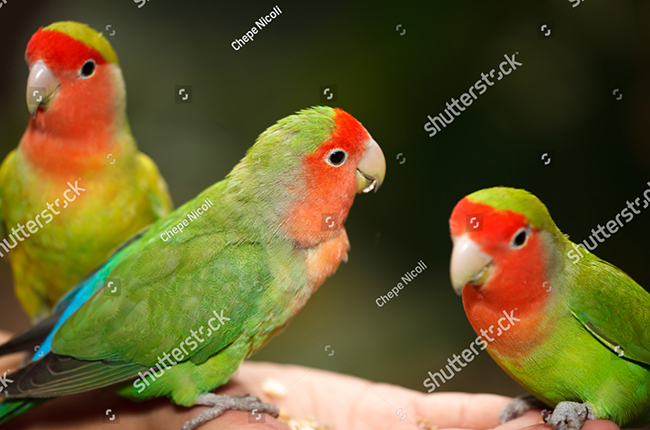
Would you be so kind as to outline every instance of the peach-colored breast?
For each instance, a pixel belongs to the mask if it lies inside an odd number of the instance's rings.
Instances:
[[[348,237],[344,228],[342,228],[339,234],[329,239],[310,249],[307,253],[306,263],[307,283],[312,288],[312,293],[330,276],[335,272],[342,261],[347,261],[347,253],[350,248]]]

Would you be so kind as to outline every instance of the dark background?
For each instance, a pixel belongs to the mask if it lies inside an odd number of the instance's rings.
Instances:
[[[650,2],[622,0],[586,0],[574,9],[570,0],[538,1],[499,1],[301,2],[295,1],[263,2],[150,0],[141,9],[132,1],[53,1],[9,0],[0,10],[0,157],[16,147],[27,123],[25,46],[36,29],[59,20],[75,20],[104,31],[119,56],[127,86],[129,119],[140,148],[156,161],[166,179],[177,207],[226,175],[262,131],[281,118],[303,108],[319,104],[322,85],[337,85],[336,104],[359,119],[382,147],[387,159],[387,180],[378,194],[358,197],[346,224],[352,246],[349,262],[330,278],[289,326],[253,359],[323,368],[422,390],[428,370],[437,371],[476,338],[466,319],[460,299],[452,291],[447,270],[451,249],[447,221],[453,206],[464,196],[483,187],[505,185],[528,189],[544,201],[561,230],[581,242],[597,224],[605,224],[648,187],[650,156],[647,121],[650,105]],[[650,286],[648,210],[598,247],[596,254],[622,268],[644,286]],[[467,91],[478,79],[516,51],[523,65],[488,90],[447,127],[431,139],[423,128],[427,116],[441,113],[445,103]],[[523,391],[483,353],[438,391],[458,390],[516,395]],[[0,329],[17,332],[28,324],[14,297],[8,264],[0,264]],[[429,267],[402,291],[399,297],[380,308],[374,300],[389,290],[422,259]],[[238,52],[230,46],[277,4],[283,12]],[[192,104],[176,104],[173,97],[177,85],[193,85]],[[552,164],[542,167],[539,154],[552,153]],[[551,26],[551,37],[541,37],[541,24]],[[616,100],[613,90],[618,89],[624,98]]]

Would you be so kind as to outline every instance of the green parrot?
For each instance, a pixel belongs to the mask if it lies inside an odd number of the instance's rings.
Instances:
[[[222,180],[124,244],[102,267],[68,293],[56,307],[54,315],[0,347],[0,353],[41,345],[33,360],[9,376],[13,381],[2,394],[8,398],[0,407],[0,424],[48,398],[114,385],[121,394],[137,400],[166,396],[181,406],[209,405],[214,407],[186,424],[185,429],[193,429],[229,408],[278,414],[275,405],[260,404],[257,398],[217,396],[208,392],[227,382],[241,362],[282,329],[347,256],[349,241],[343,226],[356,194],[376,191],[385,177],[385,160],[381,149],[361,124],[347,112],[327,107],[314,107],[283,119],[263,133],[239,164]]]
[[[30,70],[27,86],[27,102],[30,116],[27,128],[18,147],[7,156],[0,168],[0,239],[0,257],[7,257],[11,263],[16,294],[33,321],[50,314],[52,307],[63,294],[102,263],[119,244],[140,230],[171,211],[172,205],[167,187],[156,166],[149,157],[138,151],[127,120],[125,87],[117,57],[106,38],[88,26],[74,22],[58,22],[36,31],[27,45],[26,58]]]
[[[650,423],[650,295],[625,273],[569,240],[556,226],[544,204],[537,198],[524,190],[499,187],[478,191],[462,199],[453,210],[450,220],[453,248],[450,271],[453,288],[462,298],[467,317],[492,358],[515,380],[533,395],[516,398],[502,413],[502,422],[516,418],[528,409],[548,406],[554,408],[553,412],[544,411],[544,421],[558,430],[580,429],[587,419],[607,419],[623,427]]]

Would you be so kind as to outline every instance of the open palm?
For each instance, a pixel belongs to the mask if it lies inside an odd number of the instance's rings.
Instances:
[[[245,361],[227,385],[215,390],[220,394],[250,394],[280,406],[283,412],[296,419],[315,418],[322,428],[345,430],[388,429],[392,430],[439,429],[486,429],[511,430],[527,428],[550,429],[542,423],[540,411],[530,411],[519,419],[500,425],[498,416],[510,399],[503,396],[484,394],[442,393],[426,394],[392,385],[371,382],[355,377],[297,366]],[[174,405],[167,398],[138,403],[122,398],[108,388],[54,399],[9,422],[5,427],[15,429],[54,429],[89,430],[101,428],[107,430],[130,429],[137,430],[180,429],[183,424],[203,411],[204,407],[186,408]],[[201,430],[238,429],[248,426],[253,430],[290,429],[284,422],[267,415],[260,416],[238,411],[231,411],[201,427]],[[583,430],[617,430],[618,426],[608,421],[587,421]],[[17,369],[22,356],[14,355],[0,358],[0,373],[7,369]],[[280,395],[272,397],[264,393],[263,385],[270,378],[284,388]],[[6,341],[10,335],[0,332],[0,342]]]

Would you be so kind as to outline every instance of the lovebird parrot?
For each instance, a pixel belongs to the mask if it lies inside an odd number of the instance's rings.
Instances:
[[[257,398],[219,396],[208,392],[226,383],[241,362],[282,329],[347,256],[349,241],[343,225],[356,194],[376,191],[385,177],[385,159],[379,146],[357,120],[339,108],[315,107],[285,118],[262,133],[244,157],[225,178],[121,246],[103,266],[67,294],[56,307],[54,315],[0,347],[0,355],[8,348],[33,350],[35,344],[41,345],[32,361],[7,377],[13,380],[1,394],[9,399],[0,404],[0,424],[45,399],[116,384],[120,394],[136,399],[166,396],[181,406],[209,405],[214,407],[186,424],[185,429],[194,429],[226,408],[278,414],[275,405],[260,404]]]
[[[166,184],[151,159],[137,150],[126,115],[126,98],[124,82],[116,55],[106,38],[88,26],[74,22],[58,22],[37,31],[28,43],[26,57],[30,72],[27,85],[27,102],[30,116],[27,128],[17,148],[6,157],[0,170],[0,257],[10,258],[16,293],[22,305],[33,320],[48,315],[52,307],[63,294],[102,263],[119,244],[143,228],[171,211],[172,205]]]
[[[623,427],[650,423],[650,295],[624,272],[570,241],[556,226],[544,204],[525,190],[497,187],[478,191],[462,199],[453,210],[450,220],[453,249],[450,267],[452,286],[462,298],[466,316],[492,358],[515,380],[533,395],[517,397],[502,413],[502,421],[513,419],[532,408],[554,407],[553,413],[544,412],[544,421],[558,430],[580,429],[587,419],[608,419]]]

